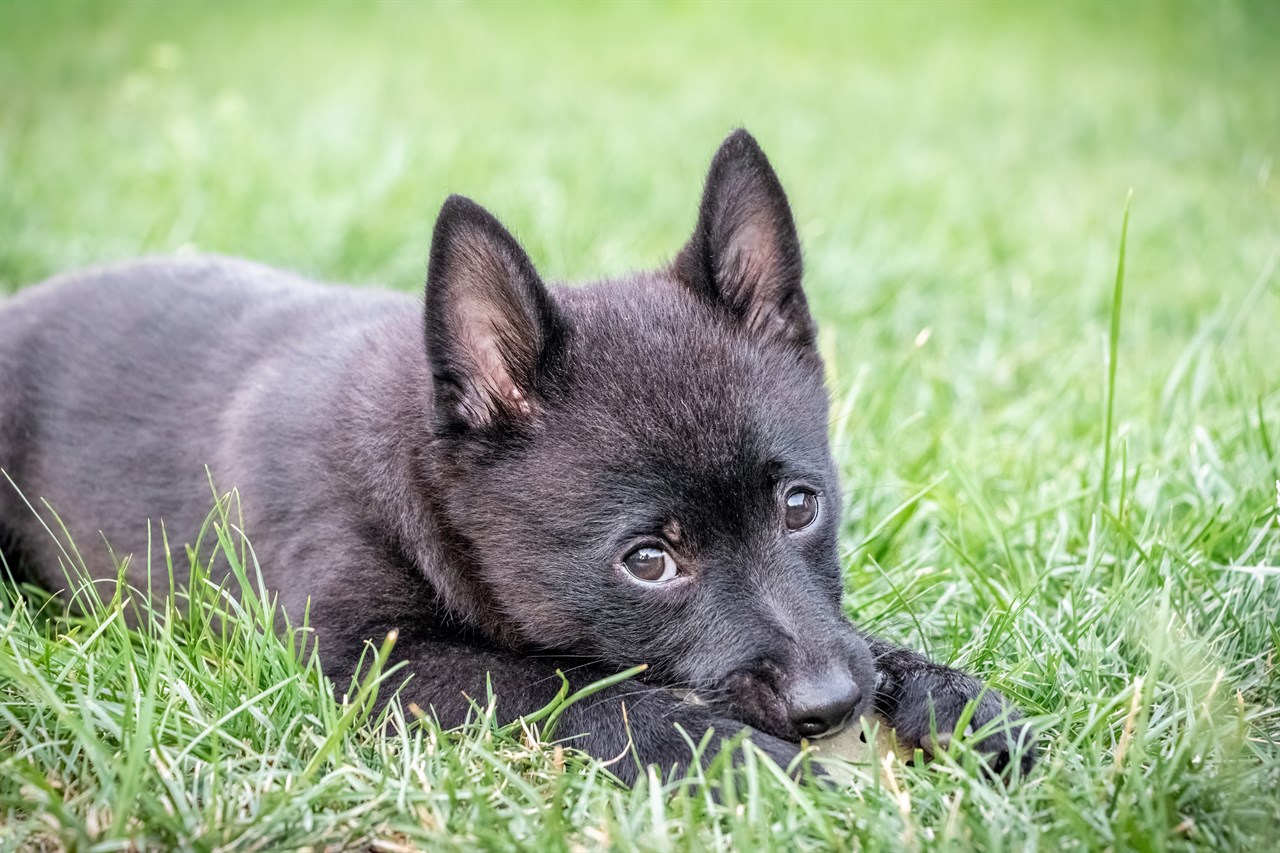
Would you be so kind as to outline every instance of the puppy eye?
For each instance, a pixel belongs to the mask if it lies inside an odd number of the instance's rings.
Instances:
[[[818,509],[818,496],[808,489],[798,488],[787,493],[784,500],[785,506],[785,522],[788,529],[792,531],[797,531],[807,527],[813,522],[817,515]]]
[[[650,545],[636,548],[623,559],[622,563],[627,572],[638,580],[647,583],[661,583],[674,579],[678,573],[678,568],[673,558],[662,548]]]

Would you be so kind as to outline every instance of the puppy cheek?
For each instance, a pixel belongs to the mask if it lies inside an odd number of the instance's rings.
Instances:
[[[489,586],[494,592],[504,613],[517,627],[522,637],[535,646],[573,651],[581,648],[584,642],[582,602],[564,589],[566,584],[557,581],[555,570],[511,565],[490,580]]]
[[[688,630],[659,607],[647,607],[628,600],[619,600],[597,610],[589,616],[596,651],[608,659],[623,666],[645,662],[650,668],[645,678],[677,688],[702,693],[714,682],[707,676],[705,655],[699,644],[692,642]]]

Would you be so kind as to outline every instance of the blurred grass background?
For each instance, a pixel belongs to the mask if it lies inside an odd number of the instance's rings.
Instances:
[[[327,279],[420,289],[434,215],[448,192],[464,192],[490,207],[519,235],[548,279],[581,280],[664,263],[688,236],[708,158],[729,129],[744,125],[760,139],[792,197],[836,402],[833,438],[850,496],[847,536],[851,612],[870,626],[984,673],[1045,721],[1051,742],[1043,778],[1003,806],[959,782],[915,780],[918,797],[970,796],[960,837],[1084,839],[1083,847],[1233,846],[1277,835],[1280,759],[1276,489],[1280,466],[1280,2],[635,4],[0,2],[0,292],[85,263],[193,249],[245,256]],[[1118,363],[1114,471],[1102,473],[1107,340],[1121,217],[1129,190],[1134,192]],[[1238,691],[1245,740],[1210,759],[1214,776],[1178,764],[1210,731],[1194,710]],[[1101,771],[1122,738],[1131,694],[1164,724],[1137,754],[1130,788]],[[648,805],[593,793],[572,824],[614,809],[623,826]],[[927,804],[883,837],[914,825],[917,845],[949,818]],[[876,822],[850,835],[874,848]],[[1097,498],[1102,476],[1112,482],[1110,505]],[[667,831],[647,825],[654,848]]]
[[[757,134],[790,191],[808,256],[810,294],[825,328],[839,337],[837,372],[899,353],[927,326],[932,339],[911,369],[934,397],[1003,398],[1046,386],[1074,432],[1093,429],[1098,384],[1064,385],[1063,359],[1095,361],[1106,318],[1120,213],[1129,188],[1136,191],[1122,389],[1125,396],[1152,387],[1142,368],[1171,366],[1208,313],[1239,304],[1272,260],[1280,227],[1280,13],[1272,2],[1165,2],[1106,4],[586,4],[258,3],[254,4],[5,2],[0,41],[0,286],[9,290],[79,264],[193,247],[254,258],[332,279],[420,288],[433,216],[447,192],[464,192],[490,206],[520,235],[547,277],[573,280],[654,265],[673,255],[691,227],[699,184],[714,146],[735,125]],[[1257,382],[1276,383],[1275,297],[1268,295],[1231,331]]]

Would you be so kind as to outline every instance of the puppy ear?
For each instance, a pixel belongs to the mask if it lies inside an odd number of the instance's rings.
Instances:
[[[530,259],[511,234],[488,211],[468,198],[452,195],[444,202],[434,229],[426,288],[425,321],[426,344],[435,382],[436,409],[447,427],[475,429],[530,420],[538,406],[537,383],[550,351],[557,346],[564,323]]]
[[[695,232],[674,263],[675,274],[700,297],[725,310],[755,336],[811,350],[816,332],[803,291],[801,251],[788,201],[777,176],[754,138],[741,128],[726,138],[713,158],[707,177]]]

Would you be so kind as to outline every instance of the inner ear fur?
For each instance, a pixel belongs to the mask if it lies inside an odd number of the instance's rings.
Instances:
[[[434,378],[438,410],[450,426],[477,428],[530,419],[537,409],[539,374],[550,350],[558,342],[564,322],[526,252],[493,215],[472,200],[454,195],[444,203],[434,228],[427,281],[425,313],[426,346]]]
[[[753,335],[808,350],[813,348],[816,331],[802,287],[803,267],[799,242],[790,207],[780,181],[755,139],[741,128],[727,137],[715,154],[707,176],[694,234],[675,260],[674,269],[677,277],[706,302],[725,311]]]

